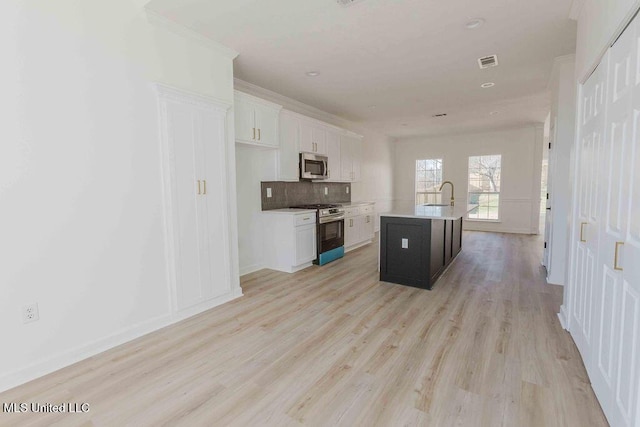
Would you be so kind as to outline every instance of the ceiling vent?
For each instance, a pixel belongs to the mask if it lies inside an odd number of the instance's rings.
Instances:
[[[362,1],[364,0],[337,0],[337,3],[340,5],[345,7],[350,6],[355,3],[357,3]]]
[[[490,55],[492,56],[483,57],[478,59],[479,68],[484,69],[493,67],[498,66],[498,62],[497,55]]]
[[[438,118],[442,118],[447,116],[447,113],[439,113],[441,114],[436,114],[431,117]]]

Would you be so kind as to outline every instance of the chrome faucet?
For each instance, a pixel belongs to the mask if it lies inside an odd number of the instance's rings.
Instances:
[[[454,204],[454,184],[450,181],[444,181],[441,186],[439,190],[441,192],[445,184],[450,184],[452,188],[451,193],[451,199],[450,204],[453,208]]]

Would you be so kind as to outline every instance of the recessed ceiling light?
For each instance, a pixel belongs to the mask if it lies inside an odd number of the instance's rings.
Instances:
[[[375,105],[371,105],[367,108],[371,109],[375,109],[378,107]]]
[[[495,86],[495,83],[491,82],[486,82],[481,85],[482,88],[490,88]]]
[[[482,18],[476,18],[469,20],[465,25],[466,28],[471,29],[476,29],[482,26],[485,22],[486,21]]]
[[[405,127],[409,125],[407,123],[403,123],[402,122],[401,126]]]
[[[320,73],[317,71],[310,71],[306,72],[306,75],[311,77],[315,77],[319,75]]]
[[[489,113],[489,114],[493,116],[499,114],[499,111],[493,111]]]

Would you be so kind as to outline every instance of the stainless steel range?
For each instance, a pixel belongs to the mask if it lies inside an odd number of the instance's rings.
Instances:
[[[291,208],[310,209],[316,209],[316,215],[317,253],[317,257],[314,263],[319,265],[323,265],[344,256],[344,209],[341,205],[335,204],[311,204],[307,205],[294,206]]]

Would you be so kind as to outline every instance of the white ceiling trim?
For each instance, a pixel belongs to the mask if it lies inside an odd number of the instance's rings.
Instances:
[[[215,51],[223,56],[232,60],[236,58],[239,54],[239,53],[207,37],[200,33],[195,31],[184,25],[171,20],[146,7],[145,10],[148,22],[158,27],[163,28],[171,32],[198,42]]]
[[[337,116],[296,100],[261,87],[245,81],[238,78],[234,78],[234,89],[244,92],[251,95],[256,96],[281,105],[286,109],[307,116],[314,118],[317,120],[330,123],[336,126],[353,128],[353,122],[347,120],[341,117]]]

